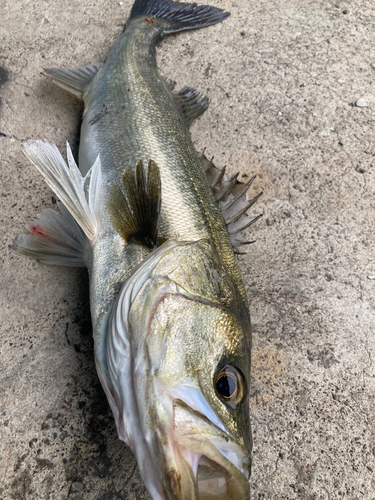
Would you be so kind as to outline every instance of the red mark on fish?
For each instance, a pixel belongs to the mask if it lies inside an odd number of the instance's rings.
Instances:
[[[47,238],[48,236],[44,229],[39,225],[31,225],[30,227],[30,231],[36,236]]]

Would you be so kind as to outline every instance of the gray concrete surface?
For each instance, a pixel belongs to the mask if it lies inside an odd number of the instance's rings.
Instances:
[[[249,236],[257,241],[239,261],[251,305],[254,333],[251,411],[255,442],[251,500],[325,499],[371,500],[375,499],[375,380],[374,355],[375,283],[374,238],[375,143],[374,126],[375,95],[374,2],[370,0],[211,0],[213,4],[231,11],[231,18],[219,26],[170,37],[159,49],[159,64],[164,74],[176,80],[178,86],[191,85],[210,96],[211,106],[191,130],[196,145],[214,155],[218,166],[229,165],[230,172],[241,171],[244,179],[256,172],[259,176],[254,192],[265,191],[257,210],[265,214]],[[0,9],[0,60],[1,254],[0,445],[0,499],[138,500],[148,498],[129,450],[117,438],[114,423],[95,372],[90,331],[87,277],[83,270],[42,266],[12,255],[7,247],[30,219],[52,204],[52,193],[20,151],[20,143],[25,138],[47,138],[63,149],[67,139],[77,152],[82,104],[53,85],[40,74],[43,67],[70,67],[104,60],[128,16],[132,0],[54,0],[3,0]],[[368,106],[356,106],[357,99],[366,99]]]

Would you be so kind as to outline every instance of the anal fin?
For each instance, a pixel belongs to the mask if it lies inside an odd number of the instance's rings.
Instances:
[[[125,193],[125,195],[118,184],[115,184],[108,203],[109,217],[115,229],[127,243],[134,242],[138,242],[149,247],[154,248],[157,244],[157,237],[161,200],[161,182],[159,169],[155,162],[150,159],[148,167],[147,179],[144,173],[142,161],[137,162],[134,175],[130,167],[126,168],[122,176],[122,182]]]
[[[185,86],[177,93],[173,92],[173,96],[176,102],[179,106],[185,119],[187,126],[190,126],[194,119],[198,118],[202,114],[208,109],[209,103],[209,99],[201,94],[197,91],[189,87]]]
[[[101,64],[90,64],[75,68],[45,68],[44,70],[47,76],[51,77],[56,84],[78,97],[82,98],[92,80],[104,64],[100,63]]]

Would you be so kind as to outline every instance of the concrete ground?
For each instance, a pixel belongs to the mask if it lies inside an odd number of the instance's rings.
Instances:
[[[374,238],[375,144],[374,127],[375,97],[374,2],[370,0],[213,0],[209,3],[230,11],[232,16],[221,25],[168,38],[160,47],[158,59],[162,73],[177,81],[178,86],[191,85],[210,97],[210,108],[191,130],[198,149],[207,148],[219,167],[228,164],[230,172],[241,171],[243,180],[257,172],[255,192],[265,191],[254,213],[263,212],[265,217],[248,233],[256,241],[239,261],[251,305],[254,337],[251,408],[254,438],[252,500],[324,499],[375,500],[375,246]],[[122,31],[132,0],[54,0],[3,0],[1,11],[0,94],[1,98],[0,145],[1,168],[0,207],[2,262],[0,296],[1,325],[0,340],[0,499],[138,500],[148,498],[131,452],[117,438],[114,422],[95,373],[89,317],[88,281],[85,270],[41,266],[11,254],[7,246],[36,214],[53,205],[52,194],[34,168],[21,153],[21,141],[27,138],[47,138],[63,149],[67,139],[77,152],[82,104],[41,76],[42,67],[71,67],[103,60]]]

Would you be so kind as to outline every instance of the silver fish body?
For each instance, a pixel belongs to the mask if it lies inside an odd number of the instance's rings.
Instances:
[[[221,212],[209,185],[193,144],[183,115],[164,79],[160,76],[156,64],[156,44],[163,35],[163,20],[155,19],[152,24],[139,17],[128,23],[126,30],[113,49],[105,65],[99,72],[85,94],[85,110],[81,133],[79,160],[80,169],[84,175],[100,156],[103,184],[100,205],[103,209],[99,216],[100,223],[94,249],[94,266],[98,273],[92,279],[92,296],[99,294],[98,302],[101,306],[112,301],[110,290],[113,284],[120,281],[114,271],[117,262],[122,273],[125,266],[130,271],[143,256],[129,252],[109,221],[107,207],[114,183],[119,182],[125,167],[133,168],[140,159],[146,164],[150,158],[159,166],[162,186],[162,202],[158,236],[165,240],[174,239],[181,241],[197,240],[203,238],[213,239],[228,266],[228,270],[237,281],[237,287],[245,297],[238,271],[234,261],[232,248]],[[127,266],[123,265],[124,258],[129,261]]]
[[[87,265],[90,276],[90,297],[97,370],[115,418],[120,438],[132,448],[148,491],[154,500],[247,500],[249,496],[251,438],[249,421],[250,323],[247,300],[222,212],[235,224],[252,203],[237,205],[247,192],[241,188],[238,194],[231,191],[234,181],[215,195],[190,138],[187,124],[201,113],[207,102],[190,91],[176,94],[157,71],[155,46],[167,33],[209,25],[224,20],[227,14],[215,8],[175,3],[169,0],[136,0],[125,30],[102,68],[92,66],[75,70],[49,70],[50,75],[61,85],[82,93],[85,104],[79,155],[79,171],[68,148],[68,167],[54,145],[30,140],[23,148],[61,200],[61,216],[50,212],[40,215],[38,221],[29,226],[32,236],[19,237],[14,248],[17,252],[51,264]],[[127,237],[128,229],[137,217],[154,218],[160,207],[155,241]],[[160,197],[152,212],[147,200]],[[219,185],[224,175],[214,172],[217,178],[211,185]],[[140,162],[144,165],[151,161],[147,177]],[[133,183],[133,203],[131,188],[127,189],[126,178]]]

